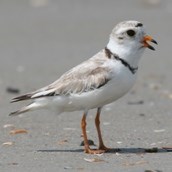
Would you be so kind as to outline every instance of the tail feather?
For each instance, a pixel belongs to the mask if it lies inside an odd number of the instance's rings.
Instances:
[[[26,112],[31,111],[38,109],[39,109],[45,105],[42,105],[36,102],[34,102],[30,104],[29,105],[22,108],[16,111],[10,113],[9,116],[15,116]]]
[[[21,109],[10,113],[9,116],[16,116],[23,113],[28,112],[30,109],[26,107],[24,107]]]

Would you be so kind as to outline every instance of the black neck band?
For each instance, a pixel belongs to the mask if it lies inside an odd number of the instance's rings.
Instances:
[[[122,64],[130,70],[132,74],[135,74],[137,72],[138,68],[138,67],[135,68],[131,66],[130,65],[128,62],[121,58],[117,55],[112,53],[106,46],[105,48],[105,52],[108,58],[111,58],[112,56],[117,60],[121,61]]]

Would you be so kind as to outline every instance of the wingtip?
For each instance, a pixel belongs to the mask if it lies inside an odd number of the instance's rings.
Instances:
[[[24,94],[26,95],[17,96],[19,97],[15,97],[9,102],[12,103],[25,100],[31,99],[31,96],[33,95],[29,94]]]

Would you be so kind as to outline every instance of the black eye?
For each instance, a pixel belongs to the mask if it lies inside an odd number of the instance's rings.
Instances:
[[[131,37],[135,35],[137,33],[133,30],[129,30],[126,32],[130,37],[131,35]]]
[[[144,25],[141,23],[139,23],[135,26],[138,27],[142,27]]]

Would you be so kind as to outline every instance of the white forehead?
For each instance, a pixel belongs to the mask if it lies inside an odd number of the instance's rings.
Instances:
[[[115,34],[116,34],[120,33],[129,29],[136,29],[142,31],[140,32],[145,32],[145,29],[142,23],[138,21],[125,21],[121,22],[115,26],[115,27],[112,32]]]

